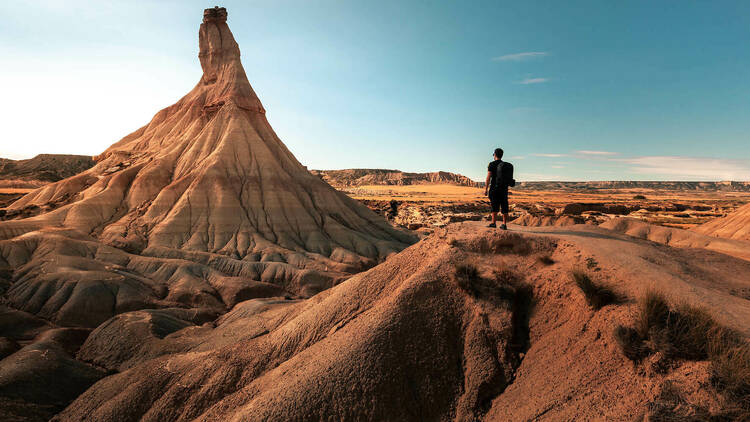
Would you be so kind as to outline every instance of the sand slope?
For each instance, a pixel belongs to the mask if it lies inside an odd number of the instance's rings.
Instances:
[[[649,224],[639,220],[630,218],[616,218],[601,224],[601,227],[620,232],[639,238],[646,239],[675,247],[686,248],[697,248],[715,251],[744,259],[750,260],[750,242],[738,240],[718,238],[697,233],[692,230],[686,230]]]
[[[697,227],[693,229],[694,231],[711,236],[741,240],[750,240],[750,204],[747,204],[725,217],[714,220]]]

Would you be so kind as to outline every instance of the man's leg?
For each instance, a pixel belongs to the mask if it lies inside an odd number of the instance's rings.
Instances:
[[[492,216],[491,223],[487,226],[490,227],[496,227],[497,216],[499,209],[499,202],[497,196],[490,193],[489,200],[490,198],[491,206],[491,218]]]
[[[499,197],[500,206],[503,218],[503,223],[501,227],[503,229],[507,229],[507,225],[509,221],[509,208],[508,193],[507,188],[500,193],[500,199]]]

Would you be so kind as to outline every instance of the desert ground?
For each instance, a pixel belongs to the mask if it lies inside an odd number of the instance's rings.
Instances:
[[[574,189],[560,188],[556,183],[532,182],[522,184],[510,190],[511,218],[522,225],[579,224],[599,224],[619,216],[625,216],[661,226],[689,229],[730,214],[750,201],[750,191],[742,190],[721,191],[717,190],[676,189],[663,182],[662,187],[640,188],[601,188],[585,187]],[[396,223],[412,229],[438,227],[456,221],[475,220],[485,217],[489,211],[489,202],[482,188],[449,184],[421,184],[417,185],[364,185],[355,187],[337,186],[340,190],[392,219]],[[396,212],[392,211],[391,201],[395,201]]]
[[[487,204],[476,181],[447,172],[412,173],[389,170],[308,171],[277,136],[265,116],[266,111],[248,80],[224,8],[206,9],[197,34],[202,77],[186,95],[95,157],[32,159],[22,164],[6,161],[4,203],[0,204],[0,421],[308,421],[331,420],[442,421],[548,421],[571,420],[673,421],[750,420],[750,194],[747,183],[523,182],[511,191],[514,221],[506,231],[486,227]]]

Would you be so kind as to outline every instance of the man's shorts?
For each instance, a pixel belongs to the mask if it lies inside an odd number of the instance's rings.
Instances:
[[[502,188],[490,191],[489,196],[492,212],[502,211],[503,214],[507,214],[509,211],[509,207],[508,192],[507,188],[503,189]]]

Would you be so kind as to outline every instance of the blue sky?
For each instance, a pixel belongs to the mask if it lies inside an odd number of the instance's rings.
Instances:
[[[274,1],[226,1],[230,26],[241,48],[244,67],[277,133],[301,162],[311,168],[395,168],[407,171],[451,170],[481,180],[493,147],[502,146],[521,180],[750,180],[750,2],[559,1]],[[148,122],[155,112],[177,101],[195,85],[201,73],[197,57],[197,32],[204,8],[215,4],[198,1],[91,2],[42,0],[25,3],[1,2],[0,67],[4,83],[0,156],[24,159],[43,152],[97,154],[123,136]]]

